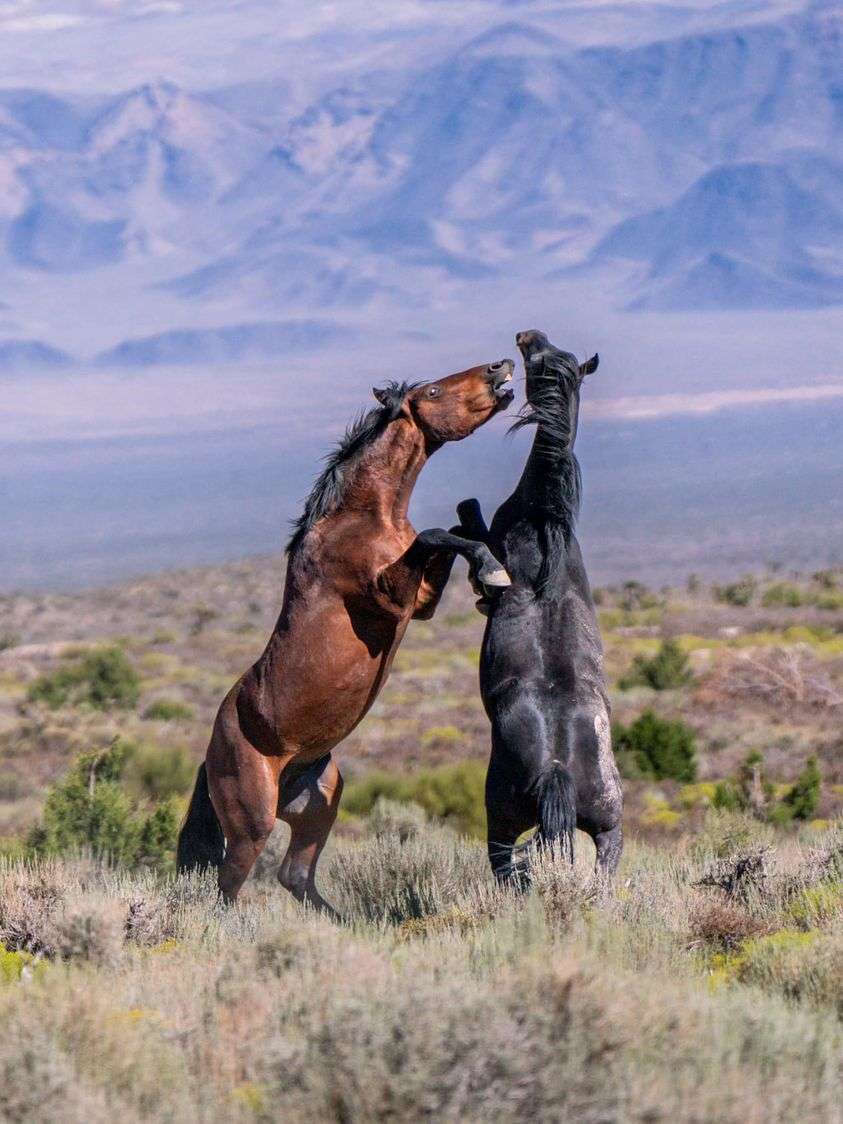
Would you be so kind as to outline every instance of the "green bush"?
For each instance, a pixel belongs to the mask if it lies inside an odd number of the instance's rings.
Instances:
[[[9,630],[0,632],[0,651],[4,651],[18,646],[21,642],[21,636],[17,633]]]
[[[684,722],[662,719],[650,710],[646,710],[637,720],[628,727],[617,724],[613,732],[613,738],[618,754],[619,764],[630,762],[640,774],[657,780],[672,779],[684,782],[694,781],[697,775],[695,737],[693,732]]]
[[[663,641],[658,651],[651,657],[640,655],[635,657],[630,673],[619,680],[619,685],[623,690],[633,686],[646,686],[658,691],[679,688],[688,684],[693,678],[689,665],[687,655],[673,638]]]
[[[137,673],[125,654],[118,646],[93,649],[79,659],[68,663],[54,672],[43,675],[33,683],[28,692],[29,700],[44,703],[53,710],[69,704],[85,704],[100,710],[115,708],[129,709],[136,705],[140,694],[140,681]]]
[[[747,577],[737,582],[721,586],[714,586],[713,591],[715,598],[719,601],[739,607],[745,607],[751,603],[756,593],[757,583],[753,577]]]
[[[188,721],[194,717],[194,712],[191,707],[177,700],[159,699],[149,705],[143,715],[144,720],[165,721]]]
[[[141,799],[158,800],[186,794],[192,787],[196,774],[196,761],[181,747],[170,748],[153,745],[142,745],[133,748],[127,758],[124,774],[125,783],[132,794]]]
[[[628,612],[640,609],[650,609],[659,607],[662,603],[660,599],[649,590],[644,584],[631,579],[623,584],[618,604],[621,609]]]
[[[782,805],[788,810],[790,818],[801,820],[808,820],[814,817],[819,801],[822,783],[822,777],[816,756],[812,755],[807,761],[802,771],[789,791],[782,800]]]
[[[778,583],[767,588],[762,596],[762,605],[766,608],[796,608],[805,604],[808,600],[799,588],[788,583]]]
[[[464,834],[480,837],[485,835],[484,791],[486,766],[481,762],[464,761],[406,775],[383,772],[373,772],[359,781],[350,783],[345,789],[343,804],[345,811],[356,815],[365,816],[371,812],[379,798],[396,802],[417,804],[432,818],[443,821]]]
[[[134,802],[121,784],[126,763],[134,751],[130,743],[116,740],[107,750],[84,753],[76,761],[66,776],[49,789],[41,821],[30,833],[27,845],[38,854],[58,855],[87,848],[98,857],[126,866],[149,865],[163,866],[169,861],[176,842],[178,818],[174,804],[167,800],[147,813]]]

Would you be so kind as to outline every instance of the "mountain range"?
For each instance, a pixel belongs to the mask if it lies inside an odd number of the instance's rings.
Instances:
[[[445,293],[464,296],[478,280],[547,291],[591,284],[611,308],[635,311],[820,309],[843,303],[843,15],[838,3],[815,3],[758,18],[759,4],[724,4],[721,26],[681,27],[650,40],[585,46],[568,41],[564,6],[552,34],[529,3],[476,35],[466,17],[427,58],[415,56],[401,79],[372,70],[332,68],[307,100],[283,76],[204,89],[161,80],[113,93],[0,88],[0,371],[87,361],[114,368],[270,358],[313,341],[348,339],[354,316],[389,315],[434,304]],[[56,308],[72,290],[74,307],[90,309],[90,319],[42,316],[38,296],[49,293]]]

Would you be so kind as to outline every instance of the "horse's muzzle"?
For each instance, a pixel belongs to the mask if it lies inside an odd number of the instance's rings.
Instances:
[[[513,399],[514,393],[511,385],[513,377],[514,365],[513,361],[509,359],[504,359],[489,365],[487,369],[487,377],[494,395],[498,401],[507,403]]]

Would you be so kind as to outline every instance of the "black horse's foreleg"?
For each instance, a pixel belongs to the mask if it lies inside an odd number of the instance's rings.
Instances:
[[[429,620],[433,617],[443,594],[451,573],[456,556],[452,551],[434,553],[428,561],[424,569],[413,612],[413,619]]]
[[[459,526],[454,528],[455,532],[473,540],[488,544],[489,532],[479,501],[474,497],[460,502],[457,506],[457,515],[460,521]]]
[[[392,604],[403,605],[416,598],[427,568],[434,556],[444,553],[458,554],[468,561],[472,576],[486,589],[499,589],[510,585],[510,580],[506,572],[485,544],[466,539],[443,529],[436,528],[420,532],[402,557],[379,572],[377,576],[377,588]]]

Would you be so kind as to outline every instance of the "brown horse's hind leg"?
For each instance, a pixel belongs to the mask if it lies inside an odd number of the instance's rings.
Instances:
[[[219,715],[206,760],[210,796],[226,840],[224,860],[219,870],[219,888],[224,899],[230,903],[235,901],[241,888],[274,828],[278,796],[277,759],[267,759],[248,742],[235,720],[236,712],[225,701]]]
[[[339,920],[339,915],[321,896],[316,887],[315,876],[318,860],[336,818],[343,787],[342,776],[329,754],[289,779],[282,778],[277,816],[291,826],[291,839],[278,875],[279,881],[297,900],[305,902]]]

